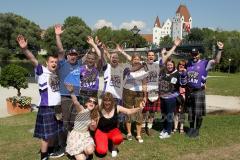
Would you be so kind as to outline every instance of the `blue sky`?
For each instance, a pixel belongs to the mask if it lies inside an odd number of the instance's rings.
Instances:
[[[66,0],[64,1],[58,0],[1,0],[0,13],[12,12],[22,16],[34,22],[44,29],[57,23],[63,23],[68,16],[80,16],[92,29],[100,27],[103,25],[111,26],[116,29],[123,28],[130,28],[134,25],[136,25],[141,29],[141,33],[151,33],[151,32],[156,16],[159,16],[161,23],[165,21],[168,18],[172,19],[179,5],[183,4],[187,6],[193,20],[193,27],[200,27],[219,28],[225,30],[236,30],[240,31],[240,10],[239,12],[240,1],[236,0],[100,0]]]

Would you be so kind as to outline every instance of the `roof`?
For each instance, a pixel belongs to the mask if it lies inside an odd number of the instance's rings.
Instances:
[[[142,37],[148,42],[152,43],[153,41],[153,35],[151,34],[141,34]]]
[[[186,6],[184,5],[180,5],[177,10],[176,13],[177,14],[178,13],[182,16],[184,17],[184,21],[187,22],[189,22],[189,19],[191,16]]]
[[[160,28],[161,27],[159,17],[157,16],[154,24],[154,28],[156,24],[157,26],[158,27]]]

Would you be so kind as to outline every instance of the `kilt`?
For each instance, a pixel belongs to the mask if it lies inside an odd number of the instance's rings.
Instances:
[[[143,92],[139,91],[132,91],[124,88],[123,93],[123,106],[129,109],[134,108],[139,107],[140,103],[143,99]],[[136,122],[141,124],[143,121],[143,116],[141,111],[138,111],[137,113],[129,115],[126,115],[126,120],[127,122],[136,121]]]
[[[205,116],[206,114],[206,105],[205,94],[205,90],[196,90],[198,91],[187,92],[186,95],[186,104],[188,111],[189,117],[188,117],[190,121],[193,120],[194,120],[194,116],[198,117]]]
[[[161,109],[160,104],[160,99],[159,97],[156,101],[152,102],[148,99],[147,100],[147,101],[144,108],[142,112],[145,113],[148,111],[151,113],[156,112],[160,112]]]
[[[63,131],[63,123],[62,121],[58,121],[55,116],[54,106],[40,106],[38,111],[36,121],[34,133],[34,137],[42,139],[47,140],[51,138],[54,138],[58,133]]]

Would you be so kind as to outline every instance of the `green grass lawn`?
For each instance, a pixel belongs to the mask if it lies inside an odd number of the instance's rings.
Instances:
[[[230,96],[240,96],[240,73],[232,74],[223,73],[219,72],[210,72],[207,81],[207,90],[206,88],[207,94],[217,95]],[[214,77],[211,77],[212,76]]]
[[[140,145],[136,140],[128,141],[124,141],[119,148],[120,151],[116,159],[123,160],[133,159],[140,160],[150,160],[154,159],[159,160],[173,160],[177,159],[182,160],[195,159],[223,160],[227,159],[236,160],[240,159],[240,128],[239,124],[240,120],[240,115],[208,115],[204,120],[200,137],[196,139],[191,139],[183,135],[176,133],[171,138],[162,140],[159,137],[158,125],[154,125],[156,130],[153,130],[154,135],[150,137],[143,135],[144,143]],[[32,137],[30,130],[34,128],[36,113],[29,113],[29,114],[14,116],[0,119],[0,160],[34,160],[39,159],[38,150],[39,152],[39,141]],[[108,156],[103,159],[112,159]],[[64,157],[59,159],[61,160],[68,159]],[[95,156],[94,159],[98,159]]]

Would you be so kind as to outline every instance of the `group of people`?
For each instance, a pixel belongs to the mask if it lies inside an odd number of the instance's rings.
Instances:
[[[150,133],[156,113],[161,111],[164,124],[163,129],[160,134],[160,139],[169,138],[178,128],[178,120],[180,123],[180,133],[184,133],[183,126],[183,115],[187,108],[189,115],[190,128],[186,134],[190,137],[198,137],[203,118],[206,113],[205,98],[205,92],[207,73],[214,63],[218,63],[221,57],[221,53],[223,48],[223,43],[217,42],[218,52],[214,60],[201,60],[199,51],[195,48],[191,51],[191,59],[187,62],[184,60],[180,61],[176,67],[174,61],[170,57],[176,48],[181,43],[181,39],[176,39],[172,48],[168,52],[165,48],[161,52],[161,59],[156,61],[156,54],[152,51],[147,51],[147,62],[143,62],[140,55],[134,52],[131,56],[124,52],[121,46],[117,45],[115,52],[110,54],[107,47],[97,38],[87,37],[87,43],[91,46],[88,51],[80,60],[77,50],[71,49],[65,53],[61,40],[61,35],[63,32],[61,24],[55,26],[56,43],[58,50],[58,54],[48,55],[46,62],[46,67],[40,64],[31,52],[27,47],[27,41],[24,36],[20,35],[17,38],[18,43],[23,52],[34,66],[39,88],[40,99],[35,128],[34,136],[41,140],[40,150],[41,154],[41,159],[45,160],[49,157],[58,157],[62,156],[64,152],[78,160],[82,159],[86,159],[95,152],[100,155],[106,155],[108,151],[109,142],[111,142],[112,157],[116,157],[118,153],[117,147],[123,140],[123,136],[119,127],[119,123],[126,123],[127,139],[133,140],[132,127],[132,122],[136,121],[136,139],[139,143],[143,143],[142,132],[143,127],[149,135]],[[104,85],[103,92],[99,95],[99,73],[103,71]],[[130,63],[119,63],[119,54],[123,54]],[[56,138],[60,148],[59,152],[54,152],[54,142]],[[97,103],[99,98],[101,99],[101,104]]]

